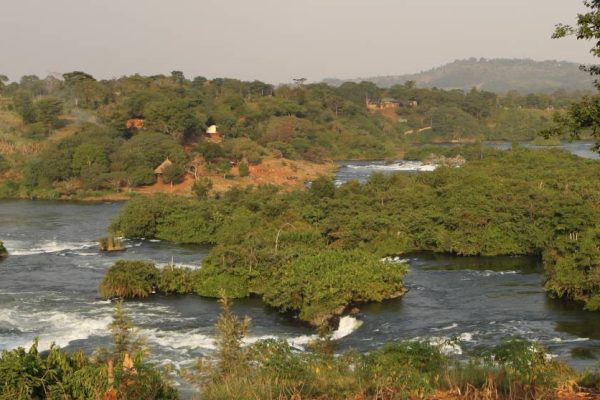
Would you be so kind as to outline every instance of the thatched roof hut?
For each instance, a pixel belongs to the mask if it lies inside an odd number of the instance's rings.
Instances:
[[[164,173],[167,167],[171,166],[173,164],[168,158],[160,164],[154,171],[155,174],[159,175]]]

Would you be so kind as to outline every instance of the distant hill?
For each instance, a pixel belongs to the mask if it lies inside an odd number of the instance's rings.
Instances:
[[[325,79],[326,83],[337,86],[347,81],[357,82],[364,81],[370,81],[381,87],[388,87],[408,81],[415,81],[418,87],[469,90],[474,87],[483,90],[499,93],[505,93],[512,90],[516,90],[523,94],[545,92],[552,92],[563,89],[570,91],[592,89],[593,78],[579,69],[579,64],[565,61],[537,61],[526,59],[472,59],[460,60],[426,71],[414,74],[372,77],[347,80],[333,79]]]

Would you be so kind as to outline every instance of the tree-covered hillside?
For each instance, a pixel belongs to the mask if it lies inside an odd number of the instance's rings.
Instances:
[[[384,89],[368,82],[346,83],[338,87],[321,84],[273,86],[262,82],[247,82],[231,79],[186,78],[179,70],[168,75],[146,76],[135,75],[100,81],[83,72],[66,73],[61,78],[25,76],[15,83],[2,78],[0,88],[0,197],[69,197],[85,191],[115,191],[159,184],[171,187],[182,181],[188,182],[187,193],[191,193],[191,178],[200,194],[213,184],[206,179],[238,179],[259,174],[258,166],[266,160],[283,160],[276,165],[268,164],[257,183],[269,182],[276,175],[297,187],[302,185],[302,172],[309,167],[289,163],[284,160],[299,160],[313,164],[334,159],[376,159],[397,157],[412,143],[443,142],[471,142],[485,139],[530,140],[539,130],[551,127],[553,110],[567,108],[580,95],[566,92],[522,96],[514,91],[503,96],[475,89],[464,92],[459,90],[420,89],[409,83]]]
[[[472,58],[453,62],[427,71],[413,74],[371,77],[349,80],[354,82],[365,81],[372,82],[381,87],[389,87],[409,81],[415,81],[418,87],[432,88],[469,90],[474,87],[484,90],[502,94],[512,91],[516,91],[522,94],[537,93],[548,93],[560,90],[576,91],[574,90],[588,91],[593,89],[593,79],[587,74],[579,70],[579,64],[563,61],[537,61],[526,59],[482,59]],[[345,80],[331,79],[326,79],[329,84],[339,85]]]

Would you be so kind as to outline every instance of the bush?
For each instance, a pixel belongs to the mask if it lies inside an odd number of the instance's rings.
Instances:
[[[321,176],[312,182],[310,188],[310,193],[315,197],[320,199],[325,198],[333,198],[335,195],[336,189],[334,181],[328,177]]]
[[[209,178],[205,178],[200,180],[195,181],[192,187],[192,191],[198,199],[207,199],[209,194],[213,187],[213,182]]]
[[[161,271],[158,287],[161,292],[165,294],[187,294],[192,292],[192,271],[187,268],[182,268],[169,264]]]
[[[239,176],[242,177],[246,177],[250,175],[250,172],[249,167],[247,163],[240,163],[238,167],[239,171]]]
[[[164,172],[162,176],[163,183],[170,184],[179,183],[184,179],[185,169],[183,165],[174,163],[165,168]]]
[[[0,258],[2,257],[6,257],[8,254],[8,252],[4,245],[2,241],[0,241]]]
[[[293,260],[289,265],[274,272],[271,284],[265,289],[264,298],[267,303],[288,311],[298,311],[301,319],[318,326],[344,311],[348,304],[373,301],[379,301],[400,296],[404,293],[403,278],[407,268],[401,264],[384,263],[371,254],[359,251],[326,250],[315,255],[301,256]],[[305,277],[312,277],[308,282]]]
[[[134,260],[118,260],[107,272],[99,286],[99,290],[102,297],[107,298],[144,298],[157,290],[160,272],[153,263],[144,261]]]
[[[425,341],[390,343],[364,357],[359,373],[363,380],[370,383],[371,390],[378,388],[387,388],[404,394],[411,398],[421,398],[433,392],[438,385],[448,367],[449,359],[441,353],[440,348]],[[374,395],[377,393],[369,393]]]
[[[134,169],[130,172],[128,172],[127,177],[127,181],[131,187],[135,187],[154,184],[156,180],[156,176],[150,168],[139,167]]]

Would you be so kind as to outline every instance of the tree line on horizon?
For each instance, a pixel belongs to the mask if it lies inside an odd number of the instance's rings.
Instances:
[[[230,175],[231,163],[256,164],[269,157],[318,162],[334,159],[369,159],[392,158],[412,143],[482,140],[486,139],[531,140],[538,130],[552,127],[552,110],[563,109],[580,97],[580,93],[532,94],[525,96],[512,92],[502,96],[475,89],[465,92],[458,90],[420,89],[411,82],[385,89],[368,82],[346,83],[339,87],[317,84],[274,86],[260,81],[246,82],[233,79],[186,78],[179,70],[167,75],[144,76],[134,75],[108,80],[97,80],[89,74],[78,71],[64,74],[62,80],[51,76],[43,79],[33,75],[23,76],[18,83],[0,79],[0,144],[6,149],[0,157],[0,173],[5,177],[0,185],[0,195],[6,197],[60,197],[78,190],[115,190],[152,184],[157,180],[153,170],[168,157],[173,163],[161,178],[167,183],[179,182],[191,164],[200,164],[225,176]],[[391,98],[396,106],[390,111],[369,111],[367,102],[384,102]],[[204,132],[214,124],[221,136],[214,142]]]

